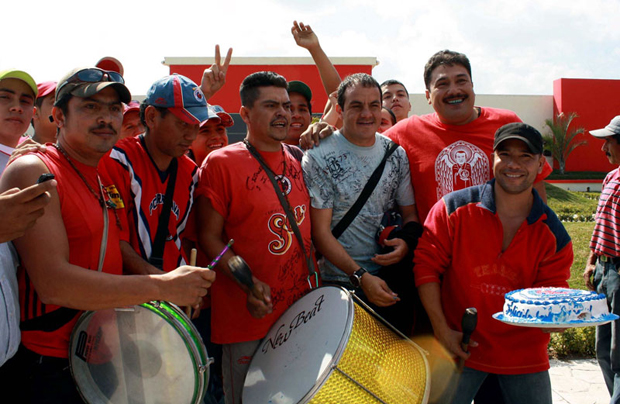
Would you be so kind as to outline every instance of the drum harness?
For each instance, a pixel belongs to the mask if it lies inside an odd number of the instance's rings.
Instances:
[[[270,169],[257,151],[246,138],[243,142],[250,153],[259,163],[270,180],[278,198],[302,250],[309,273],[307,280],[311,290],[312,289],[318,286],[318,274],[311,256],[308,253],[305,247],[301,233],[291,210],[290,205],[283,191],[276,180],[274,172]],[[286,154],[284,150],[285,146],[289,150],[287,144],[282,144],[282,150],[284,166],[284,170],[282,175],[284,178],[286,166]],[[312,278],[314,278],[315,286],[312,285]]]

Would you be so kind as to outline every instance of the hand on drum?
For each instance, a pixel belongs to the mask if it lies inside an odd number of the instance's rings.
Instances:
[[[465,352],[462,348],[461,343],[463,339],[463,333],[452,329],[446,328],[444,332],[436,333],[436,336],[440,343],[451,353],[455,356],[461,358],[465,360],[469,358],[470,354],[469,352]],[[475,341],[470,339],[469,343],[469,347],[477,347],[478,343]]]
[[[386,246],[395,248],[394,250],[386,254],[377,254],[370,260],[373,262],[382,266],[386,266],[398,263],[406,256],[409,250],[407,243],[403,239],[397,238],[383,240],[385,245]]]
[[[365,295],[370,301],[378,306],[383,307],[391,306],[400,300],[397,294],[392,291],[382,279],[369,273],[365,273],[361,279],[361,287]]]
[[[271,299],[270,286],[253,277],[254,284],[251,290],[248,290],[247,295],[247,300],[246,305],[248,310],[253,317],[258,319],[262,318],[273,311],[273,305]]]
[[[320,140],[331,135],[335,130],[335,128],[328,124],[324,122],[318,122],[313,124],[312,124],[301,134],[299,143],[299,147],[305,150],[310,149],[315,146],[319,145]]]
[[[178,268],[170,272],[157,276],[165,281],[162,290],[163,300],[171,302],[179,306],[190,306],[196,310],[202,306],[202,298],[207,295],[208,289],[215,280],[216,275],[214,271],[205,268],[185,265]]]

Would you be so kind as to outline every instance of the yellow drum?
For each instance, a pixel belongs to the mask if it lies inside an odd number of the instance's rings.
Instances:
[[[243,393],[243,404],[265,403],[282,404],[305,403],[327,403],[349,404],[371,403],[406,404],[427,403],[430,383],[428,364],[423,350],[410,340],[399,336],[352,299],[352,295],[343,289],[327,286],[312,291],[292,305],[273,326],[258,348],[252,360],[245,382]]]

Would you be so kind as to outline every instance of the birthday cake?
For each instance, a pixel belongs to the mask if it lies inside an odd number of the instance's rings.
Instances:
[[[502,312],[496,313],[493,317],[501,321],[509,323],[539,324],[543,325],[556,324],[562,325],[595,323],[599,324],[617,319],[619,317],[609,313],[605,295],[585,290],[558,288],[532,288],[516,290],[505,294],[505,301]]]

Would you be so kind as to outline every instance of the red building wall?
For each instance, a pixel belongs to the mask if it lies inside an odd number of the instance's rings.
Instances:
[[[620,80],[586,79],[562,79],[554,80],[554,116],[561,112],[567,114],[573,112],[577,113],[578,117],[574,119],[571,128],[584,127],[586,132],[575,140],[586,140],[589,144],[577,148],[572,152],[567,161],[566,166],[566,171],[610,171],[616,167],[610,164],[601,150],[602,145],[604,141],[591,136],[588,131],[605,127],[613,117],[620,114]]]
[[[241,107],[239,95],[239,88],[244,78],[250,74],[259,71],[273,71],[285,77],[287,81],[298,80],[303,81],[311,88],[313,95],[311,104],[313,113],[321,113],[327,101],[327,95],[324,89],[317,69],[314,64],[310,65],[235,65],[231,64],[228,69],[225,87],[209,100],[209,104],[221,105],[227,112],[238,113]],[[170,74],[177,73],[188,77],[199,84],[206,65],[170,65]],[[372,73],[372,65],[335,65],[337,70],[342,78],[353,73]]]

